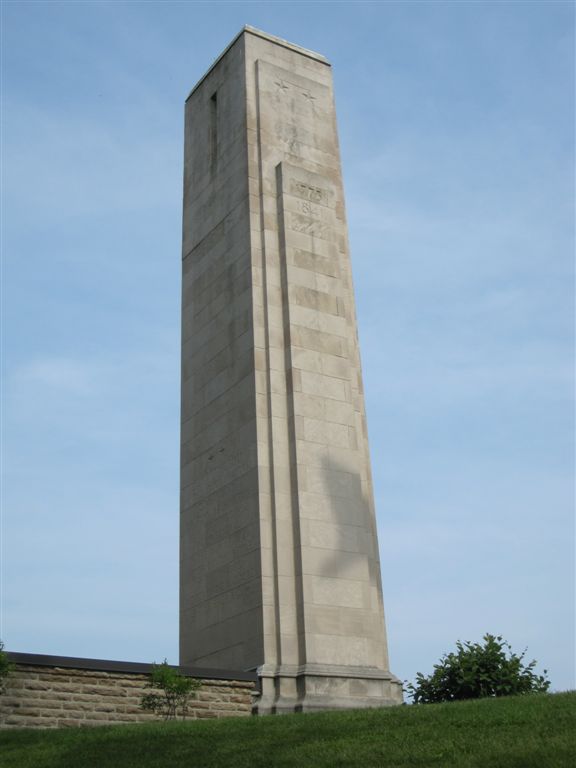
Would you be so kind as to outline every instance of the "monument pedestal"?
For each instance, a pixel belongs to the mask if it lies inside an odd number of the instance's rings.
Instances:
[[[274,669],[263,666],[258,671],[262,691],[253,704],[253,714],[287,714],[297,712],[308,712],[329,710],[374,708],[402,704],[402,682],[389,673],[377,669],[346,666],[316,665],[305,665],[299,668],[281,667]]]

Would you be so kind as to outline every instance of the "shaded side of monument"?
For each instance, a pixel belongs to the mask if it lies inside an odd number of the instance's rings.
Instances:
[[[194,89],[186,102],[183,255],[181,505],[180,664],[195,667],[257,669],[262,689],[254,711],[269,713],[401,704],[401,683],[389,672],[376,527],[356,323],[330,65],[323,57],[248,27],[240,33]]]

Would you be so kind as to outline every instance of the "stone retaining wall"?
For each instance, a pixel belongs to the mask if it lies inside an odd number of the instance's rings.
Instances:
[[[16,660],[14,669],[8,676],[5,695],[0,696],[0,728],[30,727],[45,728],[91,726],[155,721],[162,718],[140,709],[140,701],[148,680],[148,673],[122,669],[122,663],[110,662],[113,669],[88,669],[68,666],[26,663]],[[256,684],[254,679],[223,679],[203,678],[203,683],[195,698],[190,701],[187,719],[198,719],[250,715]],[[126,665],[126,667],[145,668],[150,665]],[[86,659],[104,667],[106,662]],[[13,658],[24,654],[9,654]]]

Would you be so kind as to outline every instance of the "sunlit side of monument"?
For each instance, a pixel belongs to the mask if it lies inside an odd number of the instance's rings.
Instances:
[[[257,669],[262,689],[254,710],[261,713],[374,706],[401,703],[401,684],[389,671],[369,455],[330,65],[322,56],[250,28],[244,28],[193,90],[186,104],[183,251],[180,664],[211,669]]]

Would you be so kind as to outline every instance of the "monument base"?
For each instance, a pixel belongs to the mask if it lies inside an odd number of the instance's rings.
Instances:
[[[390,673],[371,667],[337,666],[329,665],[309,664],[301,667],[285,665],[277,667],[262,666],[258,670],[261,691],[253,706],[253,714],[285,714],[289,713],[349,709],[375,708],[403,704],[402,682]]]

